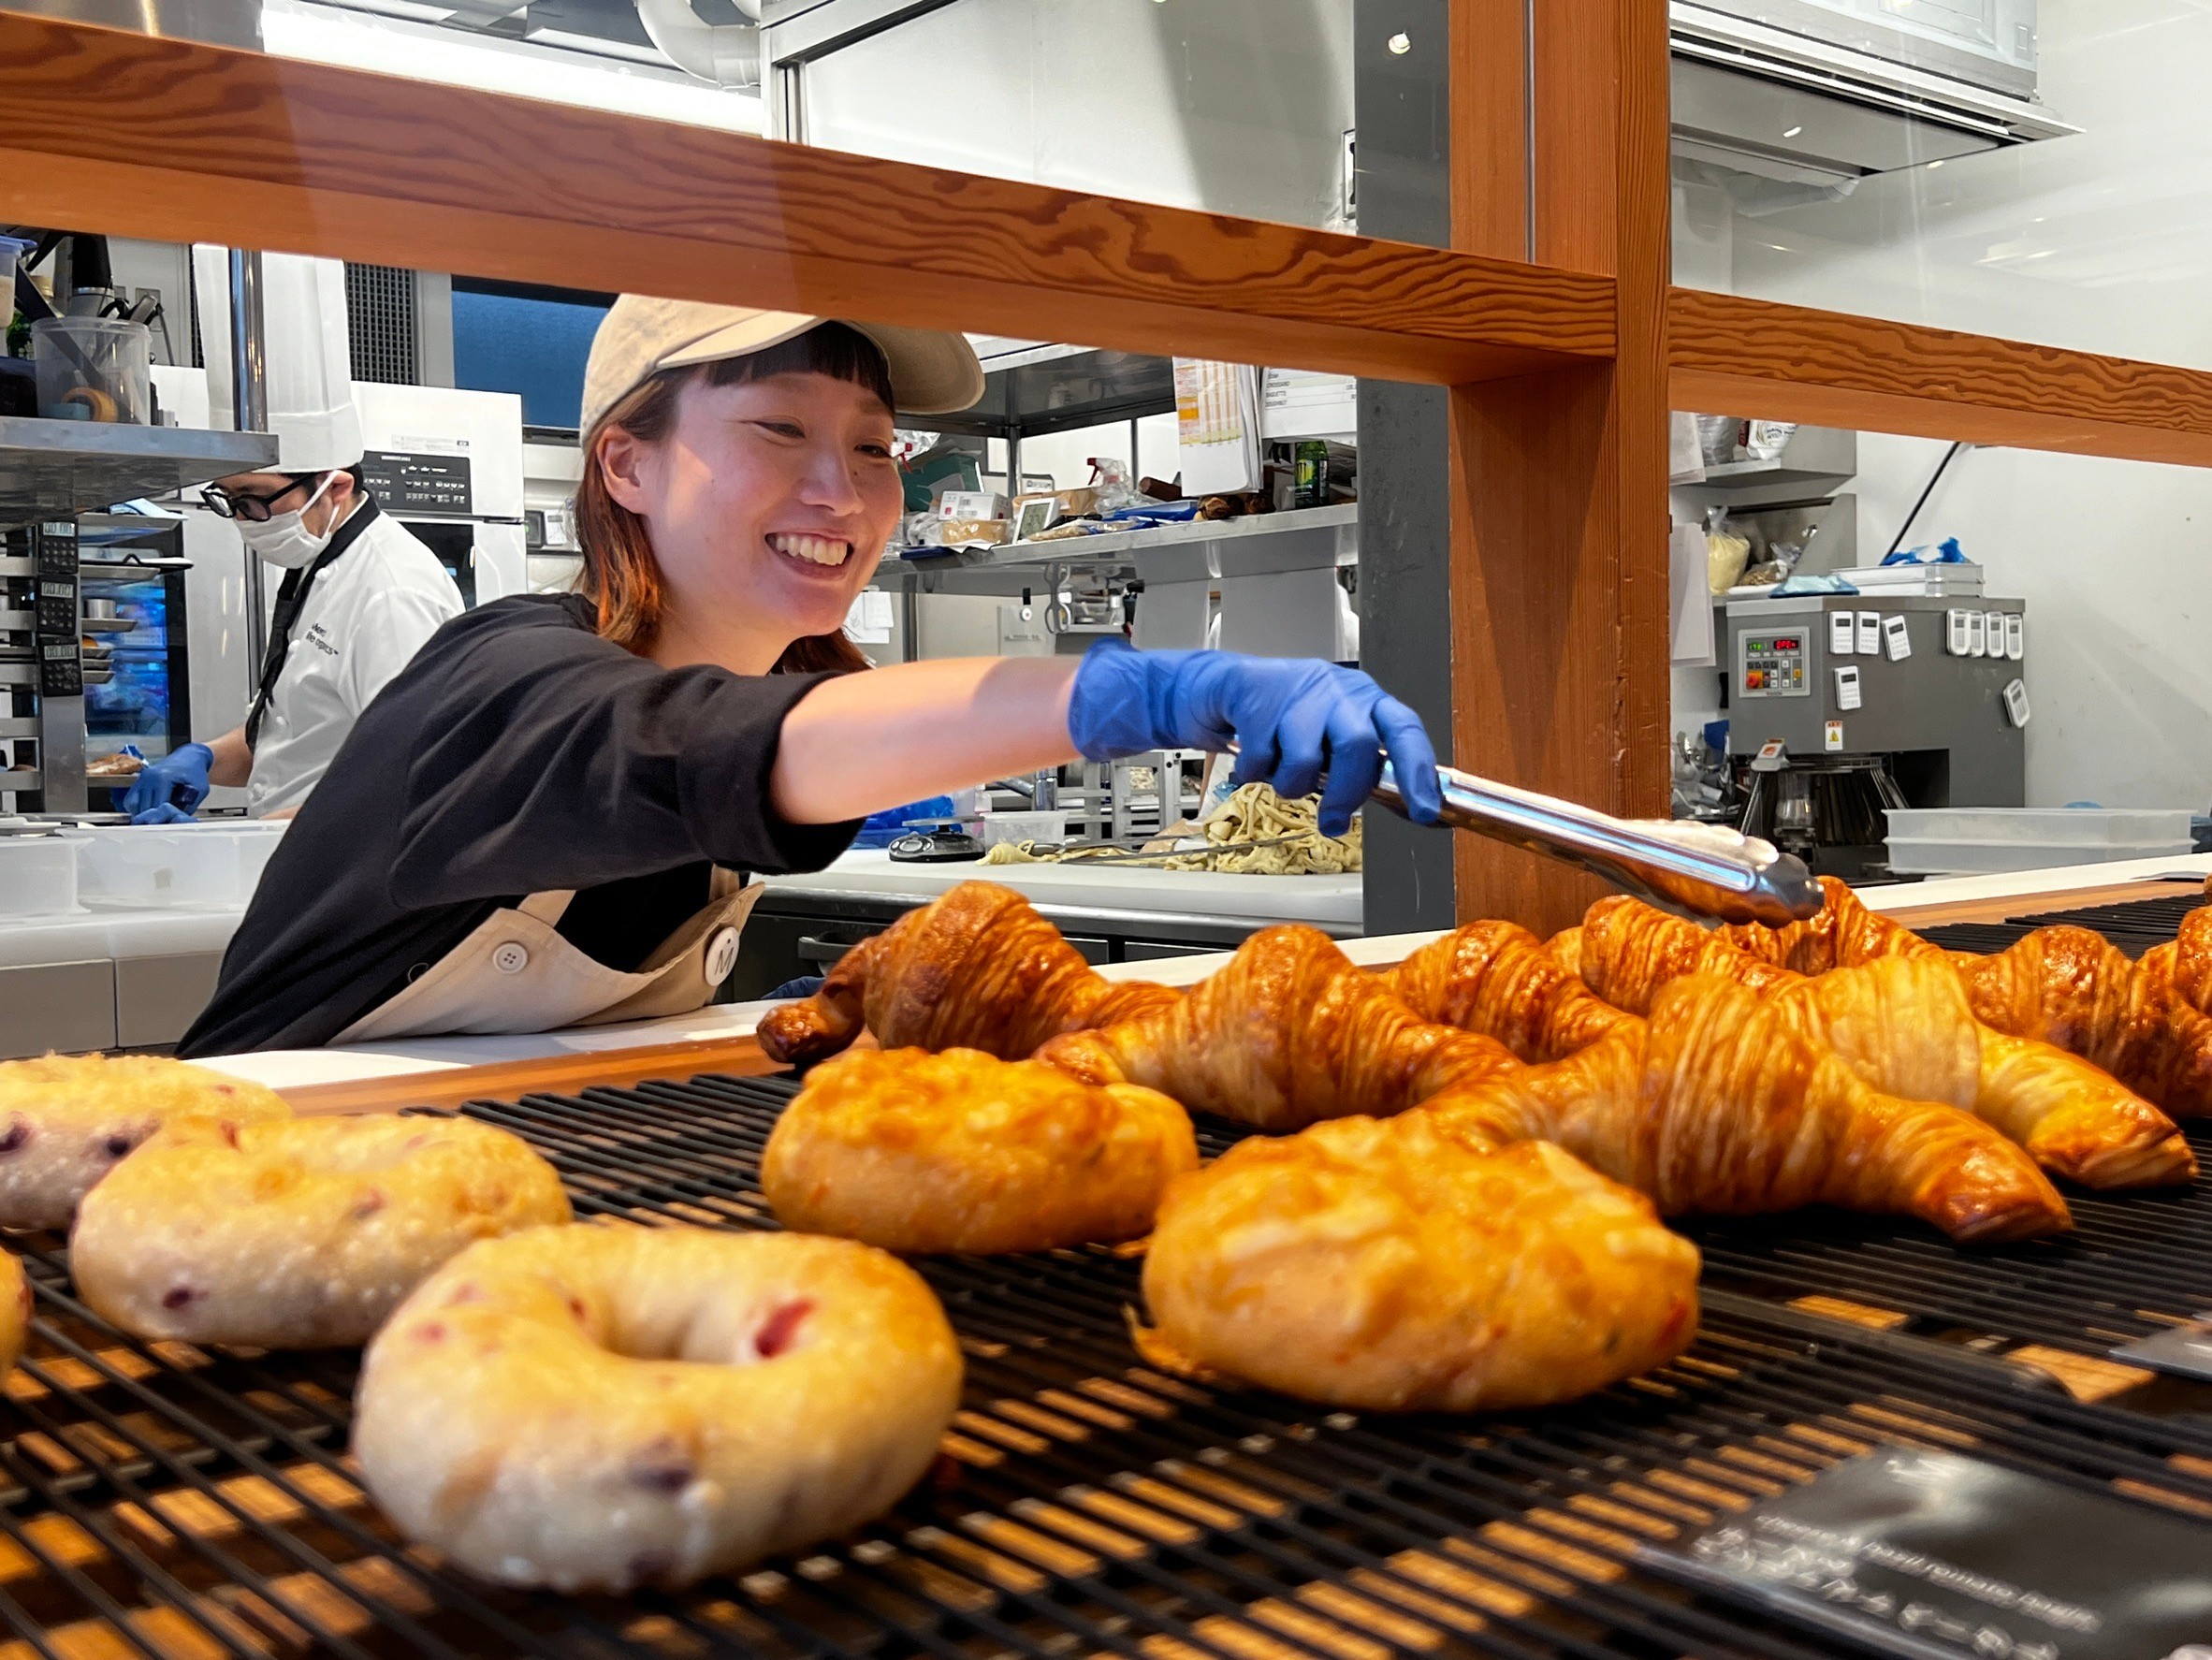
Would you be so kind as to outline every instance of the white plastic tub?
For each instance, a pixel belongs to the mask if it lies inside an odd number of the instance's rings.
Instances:
[[[283,831],[284,823],[218,823],[186,824],[101,827],[85,831],[78,844],[78,891],[86,904],[106,909],[235,909],[246,905]]]
[[[2184,855],[2193,849],[2190,809],[1985,808],[1891,809],[1887,812],[1890,866],[1898,874],[1953,875],[1982,874]]]
[[[1028,841],[1056,844],[1065,839],[1067,816],[1065,809],[1055,810],[997,811],[982,814],[982,840],[985,849],[1001,843]]]
[[[80,904],[76,837],[60,836],[0,836],[0,919],[80,914],[84,908]]]

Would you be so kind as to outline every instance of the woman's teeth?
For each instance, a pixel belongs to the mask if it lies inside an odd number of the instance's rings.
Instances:
[[[824,566],[838,566],[846,561],[851,546],[846,541],[804,534],[778,533],[767,538],[775,551]]]

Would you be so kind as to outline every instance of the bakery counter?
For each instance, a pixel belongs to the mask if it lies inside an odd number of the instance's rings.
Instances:
[[[63,1051],[157,1046],[176,1042],[214,989],[222,956],[243,914],[243,908],[149,910],[89,910],[74,915],[0,919],[0,1059]]]
[[[575,1089],[714,1071],[753,1075],[774,1070],[751,1034],[770,1003],[749,1000],[662,1020],[521,1036],[441,1038],[231,1057],[207,1063],[277,1088],[300,1111],[359,1112],[414,1104],[452,1106],[474,1099],[517,1099],[529,1091]],[[2024,910],[2057,909],[2186,894],[2212,875],[2212,854],[1868,888],[1863,896],[1870,906],[1914,926],[1963,921],[2001,921]],[[1105,978],[1189,984],[1207,977],[1228,960],[1226,949],[1103,963],[1098,970]],[[1388,966],[1437,936],[1416,934],[1340,939],[1346,954],[1363,966]],[[917,904],[978,871],[971,864],[929,871],[925,890],[905,901]],[[1206,882],[1350,882],[1349,879],[1192,878]],[[819,875],[793,882],[821,883]],[[991,880],[1008,871],[990,867]]]
[[[1094,965],[1151,964],[1230,950],[1256,929],[1284,922],[1304,923],[1344,939],[1360,934],[1363,891],[1360,875],[1280,877],[1219,874],[1101,864],[988,866],[974,861],[939,865],[895,862],[881,850],[849,852],[822,873],[773,879],[746,932],[732,991],[742,997],[761,995],[797,976],[821,973],[847,949],[964,881],[987,880],[1021,891]]]

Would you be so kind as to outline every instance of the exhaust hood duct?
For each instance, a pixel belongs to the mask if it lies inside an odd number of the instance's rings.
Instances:
[[[755,89],[762,80],[759,20],[762,0],[733,0],[736,9],[750,21],[741,23],[711,23],[702,20],[690,0],[635,0],[639,18],[655,46],[672,62],[691,75],[724,88]]]
[[[1919,25],[1917,35],[1870,22],[1869,14],[1900,9],[1851,0],[1671,0],[1673,153],[1686,160],[1747,173],[1794,188],[1840,190],[1867,176],[2078,132],[2034,99],[2034,0],[1977,0],[1972,10],[1993,18],[1985,40]]]

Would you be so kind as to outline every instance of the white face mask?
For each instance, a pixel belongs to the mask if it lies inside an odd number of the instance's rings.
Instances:
[[[301,508],[277,515],[264,521],[236,520],[237,528],[246,546],[269,563],[286,569],[301,568],[311,563],[327,546],[337,527],[335,523],[319,534],[307,531],[302,518],[307,508],[313,506],[329,488],[337,473],[327,473]]]

